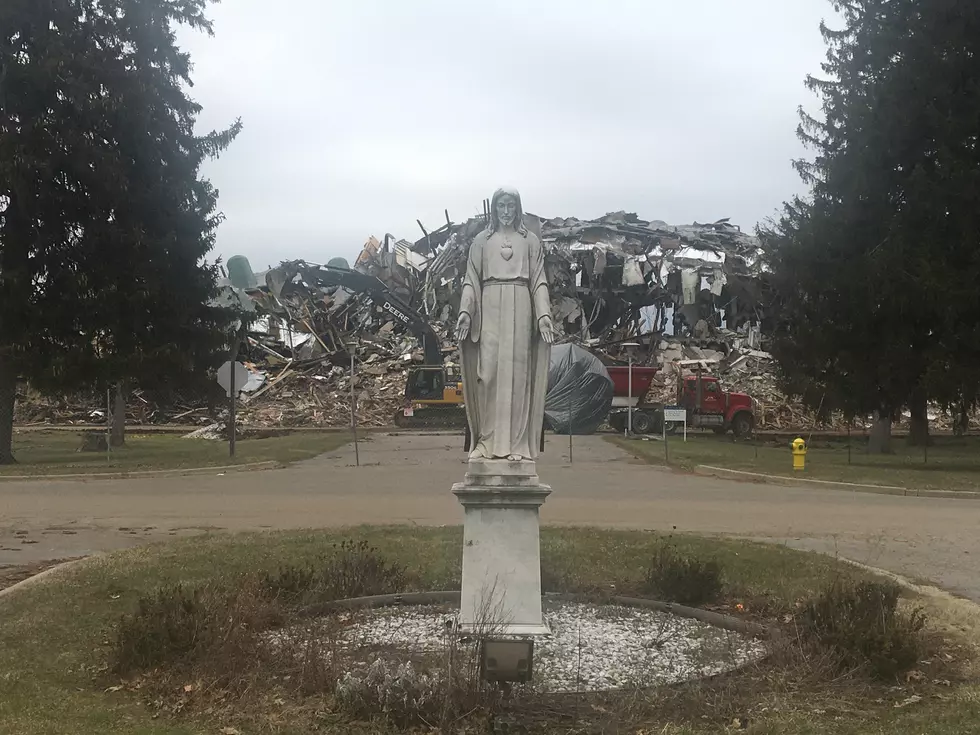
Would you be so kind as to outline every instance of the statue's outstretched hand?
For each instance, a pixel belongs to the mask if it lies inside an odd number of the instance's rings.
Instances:
[[[554,340],[554,333],[553,324],[550,316],[545,315],[539,318],[539,330],[542,338],[548,345],[553,344]]]
[[[464,312],[459,315],[456,328],[457,338],[460,343],[466,340],[470,332],[471,320],[470,315]]]

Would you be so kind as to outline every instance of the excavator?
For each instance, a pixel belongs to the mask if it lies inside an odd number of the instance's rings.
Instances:
[[[353,293],[364,294],[376,305],[392,316],[396,322],[415,335],[422,347],[425,361],[423,365],[413,365],[408,368],[404,403],[393,418],[396,426],[407,428],[467,428],[462,381],[458,367],[444,366],[440,340],[426,319],[401,299],[395,296],[383,281],[376,277],[337,264],[317,265],[299,261],[281,266],[267,275],[269,289],[279,298],[288,297],[289,285],[299,274],[307,284],[323,287],[340,286]]]

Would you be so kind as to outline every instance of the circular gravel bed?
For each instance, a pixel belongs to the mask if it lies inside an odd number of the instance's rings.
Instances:
[[[762,657],[766,652],[764,642],[695,620],[644,608],[547,600],[544,615],[553,635],[535,638],[533,689],[543,692],[596,691],[663,685],[719,674]],[[380,657],[393,662],[432,657],[460,644],[454,633],[456,611],[444,605],[374,608],[339,613],[341,625],[334,644],[365,664]]]

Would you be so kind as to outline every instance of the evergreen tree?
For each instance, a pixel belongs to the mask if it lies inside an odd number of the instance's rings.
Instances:
[[[797,169],[811,188],[810,196],[787,204],[779,221],[761,229],[782,311],[773,349],[786,377],[787,387],[804,393],[811,402],[819,393],[848,414],[874,412],[880,417],[872,448],[886,450],[891,420],[903,406],[912,409],[913,440],[928,441],[925,405],[930,398],[949,404],[975,401],[977,379],[977,316],[980,299],[976,285],[980,270],[980,151],[977,146],[980,118],[980,5],[963,0],[833,0],[844,22],[840,31],[821,26],[828,48],[823,79],[809,78],[806,84],[822,98],[821,116],[801,114],[800,137],[817,152],[813,160],[797,162]]]
[[[211,361],[223,343],[227,313],[208,304],[215,293],[216,265],[205,262],[220,222],[216,190],[199,174],[204,159],[218,154],[236,137],[241,125],[201,137],[195,135],[194,124],[201,109],[186,93],[191,84],[189,56],[177,48],[173,29],[181,24],[212,33],[204,13],[208,0],[6,0],[0,4],[0,462],[12,462],[11,431],[16,381],[25,378],[42,387],[107,386],[121,380],[162,381]]]

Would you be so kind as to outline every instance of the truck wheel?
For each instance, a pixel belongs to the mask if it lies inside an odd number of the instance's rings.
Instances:
[[[651,432],[653,427],[653,420],[651,416],[644,412],[637,412],[639,413],[634,413],[632,421],[634,432],[640,434],[647,434]]]
[[[732,422],[732,430],[736,438],[743,438],[748,436],[752,433],[753,425],[753,420],[751,415],[743,412],[735,416]]]

